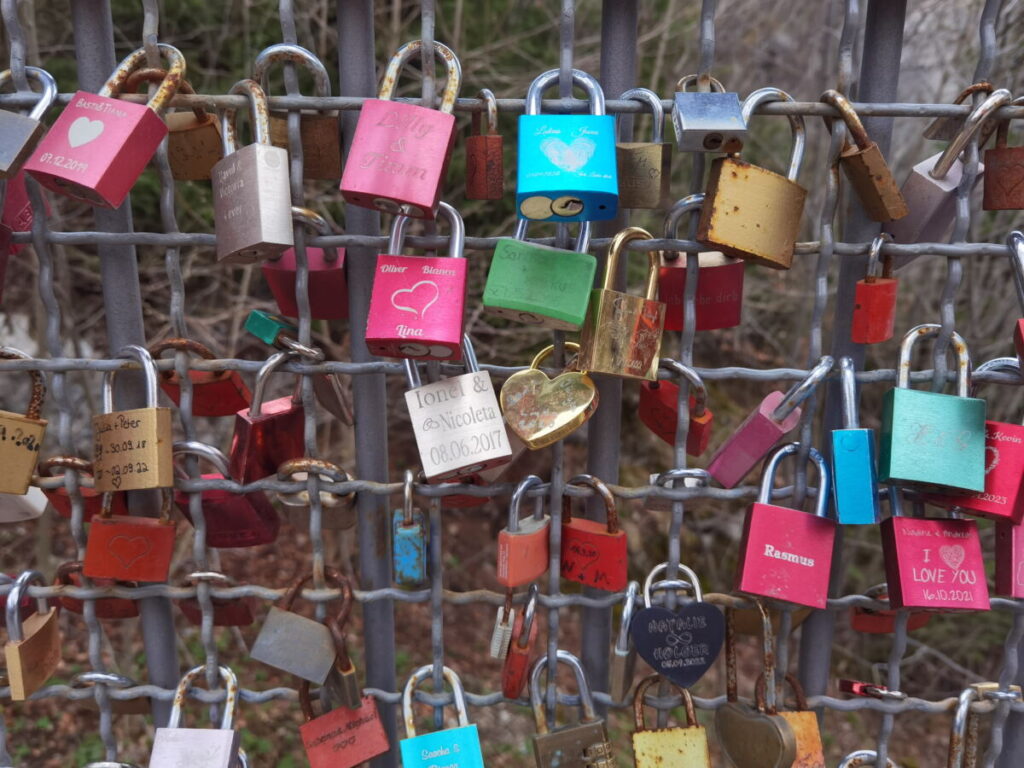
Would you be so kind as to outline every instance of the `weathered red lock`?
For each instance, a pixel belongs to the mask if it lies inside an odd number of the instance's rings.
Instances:
[[[1024,210],[1024,147],[1006,147],[1010,120],[1001,120],[998,125],[995,146],[984,153],[983,210]],[[1015,100],[1012,104],[1019,105],[1019,100]]]
[[[498,583],[510,588],[533,582],[547,571],[549,564],[549,549],[550,517],[542,512],[543,498],[537,498],[538,508],[532,516],[523,521],[520,511],[523,498],[529,490],[544,483],[537,475],[529,475],[517,485],[510,501],[508,525],[498,533],[497,574]]]
[[[218,548],[229,548],[257,546],[274,542],[277,538],[280,526],[280,520],[272,504],[262,491],[241,494],[226,490],[210,489],[201,492],[201,505],[206,530],[205,541],[207,546]],[[231,479],[228,470],[228,461],[222,452],[211,446],[197,441],[180,441],[173,445],[174,455],[193,455],[211,462],[217,470],[217,473],[200,475],[202,480],[214,480]],[[179,490],[175,494],[175,503],[186,519],[194,525],[191,510],[191,493]],[[187,478],[187,474],[182,471],[181,476]]]
[[[24,170],[20,170],[17,174],[7,180],[6,193],[3,199],[2,213],[0,213],[0,224],[5,225],[14,233],[27,232],[31,230],[34,217],[34,213],[28,195],[26,184],[26,176]],[[26,247],[28,243],[12,243],[10,245],[10,255],[17,255]],[[43,210],[48,218],[51,210],[48,199],[42,195]]]
[[[679,416],[678,407],[679,385],[669,380],[654,380],[641,382],[638,413],[641,420],[655,435],[674,447]],[[686,453],[694,457],[702,456],[708,445],[713,427],[713,414],[707,407],[707,392],[703,382],[695,370],[669,358],[662,358],[660,367],[674,372],[687,379],[691,388],[689,398],[689,424],[686,440]]]
[[[255,617],[256,598],[246,596],[236,599],[215,598],[211,595],[210,600],[212,605],[214,626],[248,626],[254,623]],[[178,604],[182,613],[193,626],[202,626],[202,612],[198,597],[181,599]],[[197,585],[201,581],[217,582],[224,587],[231,586],[232,582],[225,574],[210,572],[195,572],[189,575],[187,583]]]
[[[504,662],[502,672],[502,692],[506,698],[517,699],[521,696],[526,683],[530,665],[530,657],[538,632],[538,623],[535,618],[539,591],[536,584],[531,584],[525,609],[517,614],[513,625],[512,636]]]
[[[897,611],[890,609],[870,609],[856,604],[851,611],[851,628],[855,631],[868,634],[893,634],[895,630]],[[921,628],[929,622],[932,614],[927,612],[910,611],[907,622],[907,630],[911,631]],[[863,594],[867,597],[879,600],[888,600],[887,585],[881,584],[870,588]]]
[[[88,522],[102,510],[102,494],[93,488],[92,463],[79,457],[67,456],[54,456],[41,462],[38,466],[38,473],[41,478],[53,477],[53,469],[59,467],[80,472],[79,489],[83,504],[83,522]],[[60,516],[66,519],[72,519],[72,503],[67,488],[63,485],[56,488],[42,488],[49,502]],[[112,500],[112,515],[127,515],[124,494],[116,493]]]
[[[110,511],[110,493],[104,493],[104,503],[100,515],[93,518],[90,527],[84,561],[83,574],[92,579],[111,579],[119,581],[166,582],[174,552],[176,527],[170,520],[171,490],[164,487],[161,491],[163,499],[160,518],[122,515],[113,516]]]
[[[566,485],[587,485],[593,488],[605,503],[607,523],[571,516],[571,497],[563,495],[561,538],[561,577],[586,585],[614,592],[625,589],[627,582],[627,564],[628,550],[625,532],[620,528],[615,501],[610,491],[602,481],[592,475],[582,474],[571,479]]]
[[[348,318],[348,291],[345,267],[345,249],[333,247],[321,248],[306,245],[305,249],[307,265],[307,289],[311,318],[328,320]],[[278,256],[272,257],[262,264],[262,274],[269,287],[282,314],[291,317],[299,317],[296,293],[297,271],[297,254],[293,247]],[[332,228],[325,218],[308,208],[292,206],[292,215],[295,220],[308,226],[317,234],[328,236],[333,234]]]
[[[197,416],[212,417],[229,416],[248,406],[251,399],[250,390],[237,370],[211,371],[189,370],[188,374],[192,385],[192,414]],[[193,353],[207,360],[216,359],[214,353],[207,347],[196,341],[180,338],[171,338],[153,345],[149,353],[155,358],[168,349]],[[180,378],[176,370],[162,370],[159,381],[162,390],[176,405],[180,406],[181,390]]]
[[[887,233],[881,233],[874,238],[870,246],[867,276],[855,284],[855,301],[851,321],[851,341],[860,344],[870,344],[883,342],[892,338],[894,330],[898,280],[893,277],[893,258],[890,254],[881,258],[881,271],[879,275],[875,274],[883,244],[893,238]]]
[[[95,600],[95,616],[100,619],[119,619],[132,618],[139,615],[137,603],[132,599],[116,597],[108,597]],[[79,561],[63,563],[56,572],[54,584],[81,587],[83,563]],[[63,608],[77,614],[84,613],[84,600],[68,596],[61,596],[60,603]],[[118,586],[135,587],[139,585],[132,583],[121,584],[111,579],[95,579],[91,586],[98,587],[111,587]]]
[[[499,200],[504,197],[503,137],[498,133],[498,110],[496,98],[491,90],[484,88],[479,91],[478,98],[485,102],[487,133],[481,129],[482,119],[480,112],[473,112],[471,118],[471,134],[466,139],[466,174],[465,195],[468,200]]]

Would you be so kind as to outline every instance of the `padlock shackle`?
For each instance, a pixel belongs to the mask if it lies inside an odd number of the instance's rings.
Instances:
[[[659,367],[677,373],[681,378],[685,378],[689,383],[691,388],[690,393],[694,397],[695,403],[693,415],[698,418],[705,415],[708,396],[706,386],[696,370],[680,362],[670,358],[661,358]]]
[[[796,383],[788,390],[783,399],[771,414],[771,420],[778,422],[782,422],[801,404],[813,394],[818,386],[826,377],[834,365],[834,358],[826,355],[822,357],[806,378]]]
[[[228,459],[222,451],[215,447],[196,440],[174,441],[172,448],[172,456],[185,455],[190,455],[205,459],[210,462],[225,479],[232,480],[229,471],[229,464]]]
[[[37,122],[41,122],[47,111],[53,104],[58,94],[57,84],[52,75],[45,70],[34,66],[24,66],[25,75],[28,79],[37,81],[40,85],[39,99],[30,112],[28,117]],[[0,73],[0,92],[13,80],[12,70],[8,69]]]
[[[700,83],[702,76],[709,83],[711,91],[722,93],[726,92],[724,85],[717,79],[709,75],[690,74],[684,76],[677,81],[676,88],[676,92],[685,92],[689,84],[694,83],[698,84],[698,92],[701,90]]]
[[[262,408],[268,379],[274,371],[293,357],[297,357],[298,353],[290,349],[286,349],[276,352],[270,356],[259,369],[253,389],[249,410],[249,418],[259,418],[262,414]]]
[[[664,235],[666,239],[678,239],[678,229],[684,214],[688,212],[699,211],[704,203],[705,193],[696,193],[677,200],[671,207],[666,214],[664,222]]]
[[[793,146],[787,177],[791,182],[797,180],[805,152],[806,134],[804,119],[801,115],[788,115],[793,139]],[[766,87],[754,91],[743,101],[741,113],[745,123],[749,125],[752,116],[759,105],[763,103],[775,101],[794,101],[793,97],[784,91],[773,87]]]
[[[465,227],[463,219],[457,210],[449,204],[442,201],[439,205],[436,221],[444,219],[449,223],[450,233],[448,258],[465,258],[464,250],[465,240]],[[410,217],[403,215],[396,215],[393,220],[386,252],[390,255],[401,255],[404,248],[404,241],[406,230]]]
[[[434,671],[433,663],[421,667],[412,673],[404,688],[402,698],[402,711],[406,729],[407,738],[416,737],[415,718],[412,707],[413,693],[420,683],[432,676]],[[452,688],[454,703],[456,709],[459,727],[468,727],[469,723],[463,686],[459,677],[454,670],[447,666],[442,666],[442,677]]]
[[[531,369],[539,369],[542,362],[547,358],[554,354],[555,345],[548,345],[536,354],[532,360],[529,367]],[[580,349],[579,343],[565,341],[563,344],[563,350],[575,352],[578,357]]]
[[[82,687],[100,684],[110,687],[121,689],[132,687],[139,683],[123,675],[106,672],[89,671],[75,675],[70,682],[71,687]]]
[[[160,515],[158,519],[161,524],[167,525],[171,524],[170,517],[172,502],[172,497],[171,488],[167,487],[161,487],[161,504]],[[101,507],[99,517],[106,519],[112,518],[112,504],[114,491],[106,491],[102,495]]]
[[[782,460],[790,456],[797,456],[801,448],[800,442],[793,442],[782,446],[773,452],[765,461],[757,502],[763,504],[770,504],[774,481],[777,470]],[[828,465],[822,455],[811,446],[808,450],[808,460],[816,466],[819,477],[814,516],[828,519],[828,511],[830,495],[830,477]]]
[[[919,324],[908,331],[901,342],[896,384],[896,388],[910,388],[911,355],[916,342],[922,339],[938,335],[941,330],[941,324]],[[965,340],[955,331],[951,333],[950,346],[957,358],[958,375],[957,380],[957,397],[969,397],[971,375],[971,363],[968,349]]]
[[[523,620],[519,636],[514,641],[521,650],[527,648],[535,619],[536,610],[539,597],[539,588],[535,582],[530,584],[528,591],[528,596],[523,616]]]
[[[893,241],[892,235],[886,232],[881,232],[873,238],[869,246],[867,270],[864,280],[869,284],[876,282],[879,277],[883,279],[892,279],[894,258],[891,254],[881,257],[881,251],[885,243]]]
[[[339,626],[343,627],[349,618],[353,601],[353,595],[350,580],[339,571],[331,567],[324,567],[324,581],[328,584],[335,586],[341,593],[342,605],[334,620]],[[293,580],[277,606],[282,610],[291,612],[295,601],[305,584],[313,580],[315,574],[311,571]],[[330,621],[324,621],[325,626]]]
[[[725,640],[726,658],[726,668],[727,702],[738,702],[738,690],[737,667],[735,640],[735,608],[730,606],[725,608],[726,626]],[[763,674],[767,677],[774,679],[775,672],[774,653],[771,652],[774,644],[774,633],[769,613],[760,599],[753,599],[754,605],[761,614],[762,628]]]
[[[331,94],[331,85],[328,71],[324,65],[313,52],[299,45],[290,43],[278,43],[270,46],[259,53],[254,62],[251,78],[259,83],[265,92],[269,91],[269,70],[271,64],[288,62],[300,65],[313,76],[315,96],[328,98]]]
[[[1016,291],[1022,314],[1024,314],[1024,233],[1018,230],[1009,232],[1006,239]]]
[[[342,483],[354,481],[356,478],[339,466],[324,459],[308,457],[297,457],[285,461],[277,468],[277,480],[282,481],[296,481],[294,476],[298,473],[305,473],[308,479],[309,475],[314,474],[322,481],[325,477],[329,482]],[[295,493],[279,492],[278,497],[281,502],[290,506],[306,506],[305,500],[296,505],[294,498],[304,492],[300,491]],[[353,502],[356,492],[352,491],[345,498],[333,492],[329,495],[336,498],[340,501],[327,506],[336,506],[343,503],[347,500]],[[337,574],[337,578],[344,579],[341,575]],[[348,588],[342,586],[343,592]]]
[[[223,730],[231,730],[233,726],[234,711],[239,695],[239,687],[237,678],[234,672],[227,666],[218,666],[218,670],[221,679],[225,681],[226,696],[224,704],[224,709],[219,728]],[[166,727],[170,728],[179,728],[181,720],[183,706],[187,697],[187,690],[191,682],[207,671],[206,664],[197,666],[185,673],[178,684],[176,689],[171,712]]]
[[[556,662],[568,665],[572,670],[576,679],[579,695],[582,716],[580,722],[591,722],[597,719],[595,712],[592,696],[583,668],[578,658],[568,651],[557,649]],[[536,660],[531,669],[529,679],[529,687],[530,701],[538,733],[547,734],[548,730],[542,697],[540,681],[541,675],[547,671],[548,658],[546,654]]]
[[[635,609],[640,590],[639,583],[633,580],[628,583],[625,595],[619,629],[614,648],[619,653],[628,653],[631,640],[630,626]]]
[[[580,228],[575,239],[574,252],[587,253],[589,250],[592,229],[590,221],[581,221]],[[516,226],[513,236],[514,240],[526,241],[527,229],[532,220],[523,218],[518,218]]]
[[[403,482],[403,527],[410,527],[414,525],[414,495],[415,473],[410,469],[406,469],[404,473]]]
[[[758,676],[755,685],[755,704],[760,713],[775,714],[778,710],[777,704],[769,712],[766,703],[766,677],[763,671]],[[797,709],[796,711],[804,712],[809,710],[805,692],[796,676],[787,672],[784,679],[789,684],[793,691]]]
[[[526,96],[524,110],[525,115],[537,115],[541,114],[543,92],[560,80],[561,69],[552,69],[543,73],[533,80],[528,89]],[[573,85],[579,87],[587,93],[591,106],[591,115],[606,115],[605,96],[600,84],[593,76],[581,70],[571,69],[571,77]]]
[[[877,766],[877,751],[864,749],[855,751],[844,757],[838,768],[865,768],[868,766]],[[899,768],[891,758],[886,758],[886,768]]]
[[[479,364],[472,341],[468,333],[463,333],[461,347],[463,353],[464,363],[468,373],[476,373],[480,372]]]
[[[947,146],[933,167],[928,173],[931,178],[938,180],[944,179],[955,162],[973,137],[994,112],[1012,100],[1012,95],[1009,90],[1001,88],[993,91],[989,96],[968,115],[963,126],[954,138]]]
[[[614,285],[617,266],[621,251],[630,242],[638,240],[649,240],[654,239],[652,234],[646,230],[638,227],[628,227],[615,234],[608,248],[602,287],[606,291],[614,291]],[[645,288],[645,299],[652,301],[657,300],[660,262],[658,250],[648,250],[649,261],[647,278]]]
[[[75,471],[83,475],[88,475],[91,479],[93,470],[92,462],[80,457],[65,455],[54,455],[40,462],[37,468],[37,472],[40,477],[54,477],[53,469],[58,467]],[[79,477],[79,482],[84,485],[83,478]]]
[[[308,227],[321,236],[329,236],[335,233],[330,224],[322,215],[308,208],[297,206],[291,206],[292,219]],[[336,246],[325,246],[324,251],[326,261],[335,262],[338,258],[338,252]],[[269,260],[275,261],[280,259],[282,255],[278,255]]]
[[[207,360],[215,359],[216,355],[209,348],[197,341],[184,338],[170,338],[154,344],[149,347],[149,351],[151,356],[156,360],[164,351],[171,350],[189,352]]]
[[[951,727],[947,763],[948,768],[965,768],[966,743],[968,723],[970,712],[970,705],[976,701],[980,701],[981,696],[978,690],[972,687],[967,687],[959,695]]]
[[[26,418],[39,421],[42,407],[46,393],[45,380],[40,370],[28,370],[32,382],[31,389],[30,402],[25,414]],[[31,356],[24,352],[13,347],[5,346],[0,346],[0,359],[19,360],[19,359],[32,360]]]
[[[149,84],[155,82],[159,83],[167,77],[167,70],[160,68],[151,68],[147,67],[133,70],[124,83],[123,90],[127,93],[135,93],[143,83]],[[202,107],[197,105],[191,110],[199,123],[204,124],[213,117]],[[195,95],[194,89],[187,80],[181,79],[177,89],[177,94]]]
[[[18,643],[24,640],[23,629],[20,612],[20,603],[30,584],[37,583],[42,586],[47,586],[43,574],[35,570],[26,570],[15,579],[13,586],[7,595],[5,609],[5,618],[9,643]],[[42,598],[36,598],[36,612],[40,615],[47,613],[48,609],[46,600]]]
[[[158,408],[158,370],[153,358],[147,349],[139,345],[125,345],[119,352],[115,359],[133,359],[137,361],[144,375],[145,387],[145,408]],[[113,397],[113,382],[118,370],[107,371],[104,375],[102,388],[103,404],[103,413],[108,414],[114,412]]]
[[[857,387],[855,375],[856,371],[855,364],[851,357],[843,356],[839,361],[842,402],[843,429],[859,429],[858,398]]]
[[[443,113],[452,114],[461,86],[462,71],[459,59],[449,47],[435,40],[433,44],[435,53],[444,63],[447,73],[447,78],[439,110]],[[406,63],[416,54],[422,55],[422,40],[414,40],[402,45],[388,63],[378,94],[379,100],[391,100],[400,72]]]
[[[166,77],[147,103],[147,107],[158,113],[164,111],[177,91],[186,74],[186,63],[183,54],[175,47],[161,42],[157,47],[169,64]],[[138,48],[121,61],[96,95],[113,99],[119,96],[127,79],[133,70],[147,66],[147,52],[145,48]]]
[[[619,521],[614,496],[602,480],[590,474],[578,474],[568,481],[565,485],[586,485],[594,489],[604,502],[606,508],[607,522],[607,533],[614,534],[619,532]],[[571,497],[563,494],[562,501],[562,520],[563,524],[571,521]]]
[[[651,592],[659,588],[655,581],[657,574],[668,571],[669,563],[664,562],[655,566],[646,577],[643,587],[643,599],[645,608],[650,608],[652,604]],[[696,574],[691,568],[684,564],[678,563],[675,568],[690,579],[683,588],[692,590],[695,602],[703,602],[703,592]]]
[[[509,532],[514,533],[519,531],[519,522],[520,508],[522,500],[530,489],[543,485],[543,481],[539,476],[531,474],[518,483],[514,490],[510,501],[508,523],[507,528]]]
[[[666,682],[680,694],[686,715],[686,728],[697,727],[698,723],[692,697],[688,691],[680,686],[656,673],[642,679],[638,685],[633,700],[633,707],[635,731],[639,733],[647,730],[644,718],[644,698],[649,688],[655,683]]]
[[[840,117],[845,124],[850,137],[859,149],[867,149],[872,143],[863,125],[852,104],[845,96],[835,89],[828,89],[821,94],[821,101],[834,107],[840,113]],[[831,129],[832,118],[826,118],[826,122]]]
[[[660,473],[656,477],[654,484],[660,487],[666,487],[675,488],[675,481],[680,479],[684,481],[684,488],[688,485],[685,481],[693,479],[697,481],[698,487],[708,487],[710,484],[711,477],[707,470],[698,468],[673,468]]]
[[[652,143],[659,144],[663,143],[664,127],[664,109],[660,97],[650,89],[640,87],[627,90],[619,96],[619,100],[633,100],[645,103],[651,107],[653,122]],[[618,116],[616,120],[616,139],[618,140],[618,133],[624,113]]]
[[[254,143],[270,146],[269,107],[266,94],[255,80],[244,79],[235,83],[229,91],[229,95],[247,95],[249,102],[250,122]],[[225,107],[221,114],[222,147],[225,157],[239,149],[236,125],[236,107]]]
[[[484,101],[484,111],[487,117],[487,135],[498,135],[498,107],[495,95],[489,88],[481,88],[477,94],[477,99]],[[481,111],[475,111],[471,113],[471,129],[474,134],[482,135],[481,126]]]
[[[408,358],[403,360],[408,388],[413,389],[421,387],[422,383],[418,367],[415,360]]]

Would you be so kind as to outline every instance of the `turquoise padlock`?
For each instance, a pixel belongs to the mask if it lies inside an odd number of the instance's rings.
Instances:
[[[457,674],[447,666],[442,667],[442,675],[451,687],[458,718],[458,727],[421,735],[416,734],[414,713],[412,707],[413,693],[418,684],[433,675],[433,665],[426,665],[413,672],[404,689],[402,702],[407,738],[399,742],[402,766],[408,768],[484,768],[484,763],[476,725],[468,722],[464,690]]]
[[[426,536],[423,514],[413,505],[413,494],[414,472],[406,469],[403,493],[403,508],[393,510],[392,517],[394,582],[400,586],[412,587],[419,586],[427,580]]]
[[[953,488],[968,491],[983,491],[985,478],[986,402],[981,399],[968,397],[970,382],[970,359],[965,342],[959,334],[953,332],[950,343],[958,361],[957,395],[909,389],[911,350],[917,340],[937,335],[940,329],[938,324],[921,324],[910,330],[901,343],[896,387],[885,394],[883,405],[879,465],[879,481],[902,485],[910,485],[927,490]]]
[[[615,126],[613,117],[605,114],[604,93],[595,78],[579,70],[572,70],[573,83],[587,92],[592,112],[586,115],[556,114],[541,114],[541,98],[544,91],[558,80],[560,70],[554,69],[537,76],[528,89],[524,114],[519,119],[517,188],[516,205],[520,218],[561,222],[610,220],[616,216],[618,208],[618,183]]]
[[[859,427],[854,361],[847,356],[840,359],[840,370],[843,408],[843,429],[832,430],[832,456],[834,491],[838,522],[842,524],[873,524],[879,521],[878,485],[874,430]]]

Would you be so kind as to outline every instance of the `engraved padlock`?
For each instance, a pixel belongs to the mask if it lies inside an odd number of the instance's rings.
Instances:
[[[726,92],[721,82],[711,76],[691,74],[683,77],[677,83],[672,114],[678,149],[684,152],[714,152],[739,153],[748,137],[748,118],[744,113],[737,92]],[[687,91],[687,87],[692,84],[700,85],[702,77],[707,79],[710,90]]]
[[[843,414],[843,428],[831,431],[833,482],[837,519],[840,524],[876,524],[879,519],[878,481],[874,430],[860,427],[858,416],[858,395],[855,377],[855,363],[851,357],[842,357],[840,362]]]
[[[26,78],[38,81],[41,90],[38,101],[27,116],[15,111],[0,110],[0,179],[9,179],[17,174],[45,131],[45,126],[41,121],[57,97],[57,85],[53,77],[43,69],[29,66],[24,68]],[[0,91],[14,80],[10,69],[0,72]]]
[[[571,497],[567,494],[562,496],[561,561],[561,577],[589,586],[612,592],[623,590],[627,583],[627,568],[628,546],[625,532],[620,527],[615,500],[607,486],[600,479],[588,474],[580,474],[567,481],[567,486],[585,485],[590,486],[604,503],[606,516],[605,523],[571,515]]]
[[[659,95],[646,88],[633,88],[621,94],[619,100],[636,100],[651,107],[653,125],[651,142],[617,142],[616,146],[619,204],[622,208],[649,209],[664,208],[668,203],[670,192],[672,145],[663,141],[664,121],[664,111]],[[624,116],[620,115],[617,122],[617,132]]]
[[[999,121],[995,147],[986,150],[984,154],[985,173],[983,187],[983,202],[982,206],[984,210],[1024,210],[1024,195],[1021,183],[1024,170],[1024,147],[1006,147],[1010,120]],[[1011,106],[1022,102],[1019,98],[1011,102]]]
[[[325,460],[301,457],[288,460],[279,467],[277,474],[278,480],[305,481],[312,472],[323,482],[350,482],[356,479],[338,466]],[[355,526],[358,520],[357,513],[354,507],[356,499],[355,493],[340,494],[321,489],[318,493],[321,507],[320,528],[326,530],[346,530]],[[312,514],[309,490],[305,487],[296,492],[276,492],[276,498],[284,505],[290,523],[296,530],[309,531]]]
[[[225,684],[224,710],[218,728],[181,728],[181,715],[190,685],[206,673],[207,665],[200,665],[186,672],[178,684],[170,716],[166,726],[157,728],[150,757],[149,768],[177,768],[184,765],[201,765],[205,768],[236,768],[238,761],[240,734],[233,727],[234,710],[239,696],[238,681],[233,671],[227,666],[218,666],[219,675]]]
[[[160,516],[156,518],[137,515],[113,515],[111,509],[111,492],[103,493],[103,505],[99,514],[93,518],[90,525],[84,559],[83,574],[91,579],[106,579],[135,582],[162,582],[167,580],[174,553],[176,528],[170,517],[172,493],[169,488],[162,488]]]
[[[229,416],[248,406],[251,401],[251,392],[237,370],[206,371],[189,369],[188,374],[192,387],[191,413],[195,416],[216,417]],[[214,353],[204,345],[196,341],[182,338],[171,338],[150,346],[150,354],[157,359],[165,350],[191,352],[206,360],[216,359]],[[176,405],[180,406],[181,394],[181,382],[178,372],[172,369],[160,371],[160,388]]]
[[[406,469],[404,476],[402,508],[392,510],[392,555],[394,580],[399,586],[412,587],[420,585],[428,579],[427,539],[427,525],[422,512],[414,503],[414,493],[415,473],[410,469]]]
[[[679,385],[672,381],[655,379],[641,383],[638,412],[639,418],[652,432],[669,445],[675,446],[679,421]],[[658,367],[674,373],[688,382],[690,388],[688,399],[688,425],[685,444],[687,454],[697,458],[706,451],[713,428],[713,413],[707,406],[707,390],[702,380],[695,370],[669,358],[662,358]]]
[[[24,415],[0,409],[0,464],[3,468],[0,478],[0,493],[23,495],[27,493],[38,459],[40,448],[45,436],[47,420],[40,418],[41,411],[46,391],[42,372],[31,369],[32,389],[28,407]],[[0,346],[0,359],[15,360],[23,359],[32,360],[31,356],[12,347]]]
[[[486,114],[487,133],[481,129],[482,118],[480,112],[473,112],[471,116],[471,133],[466,139],[466,172],[465,195],[467,200],[501,200],[504,196],[504,177],[503,138],[498,131],[498,110],[496,98],[491,90],[484,88],[479,91],[477,97],[483,101]]]
[[[418,685],[433,675],[434,665],[424,665],[412,673],[403,690],[402,709],[407,737],[398,742],[403,768],[430,768],[439,765],[438,760],[442,761],[446,768],[484,768],[484,763],[476,724],[470,724],[466,712],[465,694],[460,678],[451,668],[444,666],[441,671],[444,680],[451,686],[457,717],[458,726],[424,734],[417,734],[415,726],[415,715],[413,709],[413,694]]]
[[[314,716],[313,706],[310,696],[310,681],[302,680],[298,687],[299,701],[306,722],[298,728],[311,768],[354,768],[373,758],[388,752],[390,747],[375,699],[371,695],[361,696],[359,708],[338,707],[325,711],[318,717]]]
[[[893,267],[894,257],[890,255],[880,256],[881,249],[886,242],[893,238],[887,233],[881,233],[873,239],[869,248],[869,256],[866,276],[855,284],[854,306],[851,318],[851,341],[858,344],[873,344],[889,340],[894,334],[898,280],[893,277]]]
[[[524,520],[520,511],[523,499],[529,490],[543,484],[541,478],[535,475],[528,475],[515,488],[509,505],[508,524],[498,534],[496,577],[499,583],[510,588],[536,581],[547,571],[549,564],[549,549],[550,517],[543,512],[543,497],[535,498],[534,514]]]
[[[7,596],[5,611],[8,640],[4,647],[7,675],[12,701],[23,701],[44,685],[61,663],[61,638],[56,604],[48,608],[45,600],[38,598],[36,612],[21,621],[20,604],[30,584],[35,583],[45,586],[45,580],[39,571],[28,570],[19,575]]]
[[[691,695],[687,689],[673,685],[681,696],[686,715],[686,725],[648,730],[644,721],[644,697],[651,686],[662,681],[662,676],[653,673],[641,681],[634,696],[633,705],[635,731],[631,734],[636,768],[660,768],[673,765],[686,766],[690,768],[711,768],[708,740],[705,728],[698,723]]]

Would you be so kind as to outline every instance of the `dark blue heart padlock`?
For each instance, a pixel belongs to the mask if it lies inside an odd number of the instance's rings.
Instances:
[[[667,569],[668,563],[661,563],[648,574],[644,587],[644,609],[638,612],[631,621],[630,631],[637,653],[657,672],[682,688],[688,688],[698,681],[714,663],[722,647],[725,630],[724,616],[717,607],[703,602],[702,591],[696,575],[692,569],[681,564],[677,567],[689,581],[667,581],[655,583],[656,576]],[[659,606],[652,606],[651,595],[653,589],[691,589],[696,600],[673,611]]]

